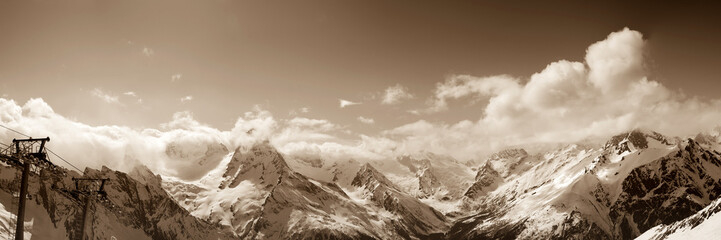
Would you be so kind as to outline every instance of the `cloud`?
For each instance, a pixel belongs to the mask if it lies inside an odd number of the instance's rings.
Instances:
[[[449,101],[474,101],[481,118],[449,123],[420,120],[389,129],[372,136],[354,134],[348,129],[329,120],[300,117],[289,119],[277,119],[269,112],[257,106],[238,117],[231,129],[217,129],[196,120],[191,112],[174,113],[171,120],[156,128],[138,129],[121,126],[90,126],[62,116],[41,99],[32,99],[21,105],[0,97],[0,122],[7,126],[37,137],[50,136],[53,140],[48,147],[78,166],[98,168],[103,165],[126,172],[139,163],[158,173],[190,180],[208,170],[208,165],[199,166],[197,157],[181,158],[176,156],[200,156],[217,144],[223,144],[230,150],[251,145],[259,141],[268,140],[287,156],[311,156],[330,161],[348,159],[363,161],[391,159],[399,154],[425,151],[450,155],[461,160],[474,159],[509,146],[544,143],[571,142],[596,137],[601,138],[637,127],[652,129],[673,136],[685,136],[715,127],[721,123],[721,99],[705,100],[684,95],[669,89],[661,83],[648,78],[644,71],[643,53],[644,41],[639,33],[624,29],[589,47],[584,62],[562,60],[551,63],[528,78],[517,78],[506,75],[486,76],[455,75],[437,84],[425,110],[442,111],[449,108]],[[0,141],[6,143],[17,135],[0,128]],[[174,155],[165,153],[169,146],[179,146],[186,150]],[[355,103],[340,99],[342,108]],[[214,167],[218,162],[209,162],[209,166]]]
[[[357,105],[361,104],[363,103],[348,101],[349,100],[339,99],[340,107],[340,108],[344,108],[348,106]]]
[[[504,75],[480,77],[465,75],[455,75],[437,84],[428,107],[418,112],[431,113],[447,110],[449,100],[468,100],[472,102],[488,102],[477,109],[484,115],[476,121],[465,120],[451,125],[420,120],[385,132],[386,136],[399,140],[399,147],[413,150],[430,149],[464,158],[472,158],[480,154],[510,145],[555,142],[571,142],[589,138],[602,138],[634,128],[648,128],[668,135],[683,136],[712,128],[721,123],[721,100],[703,100],[693,97],[689,97],[667,88],[661,83],[648,78],[644,66],[645,41],[640,33],[627,29],[609,34],[607,38],[589,46],[586,52],[585,62],[562,60],[551,63],[527,80]],[[476,149],[465,149],[465,146],[476,146]]]
[[[303,142],[319,144],[323,142],[334,141],[338,139],[332,134],[341,128],[335,124],[331,123],[329,120],[321,119],[313,119],[298,117],[281,122],[280,129],[270,137],[272,143],[273,143],[277,146],[283,146],[290,143],[297,142]]]
[[[361,122],[367,124],[374,124],[375,122],[375,120],[371,118],[367,118],[362,116],[360,116],[356,119]]]
[[[335,124],[330,123],[330,121],[323,119],[313,119],[298,117],[288,120],[288,124],[291,126],[298,127],[313,128],[317,128],[325,130],[323,131],[328,131],[333,129],[336,127]]]
[[[183,102],[192,101],[194,99],[192,95],[190,95],[180,98],[180,101]]]
[[[122,94],[124,95],[135,98],[136,102],[137,103],[139,104],[143,102],[143,99],[139,97],[138,96],[135,92],[131,91],[129,91]]]
[[[310,112],[310,108],[308,107],[304,107],[297,109],[293,109],[289,111],[288,115],[293,116],[298,115],[300,113],[308,113]]]
[[[99,88],[96,88],[90,91],[90,92],[92,96],[99,98],[107,103],[118,104],[120,104],[118,96],[114,96],[107,93],[106,93]]]
[[[182,74],[178,73],[177,74],[173,74],[171,77],[171,82],[174,82],[180,80],[182,78]]]
[[[398,85],[388,87],[385,91],[381,104],[394,104],[398,103],[402,100],[407,99],[412,99],[414,96],[408,92],[407,88],[406,88],[399,84],[396,84]]]
[[[42,137],[49,136],[53,141],[49,143],[48,147],[81,169],[85,167],[99,168],[105,166],[122,171],[129,171],[138,164],[146,165],[156,173],[188,180],[196,179],[215,168],[224,153],[220,150],[224,146],[231,151],[239,147],[246,148],[257,142],[268,140],[277,148],[301,152],[321,149],[319,153],[337,156],[349,156],[354,147],[339,143],[334,135],[342,128],[324,119],[295,118],[288,120],[276,120],[271,113],[257,106],[251,111],[244,113],[229,130],[220,130],[197,121],[189,111],[175,113],[169,122],[162,124],[157,128],[138,129],[121,126],[91,126],[64,117],[57,113],[41,99],[32,99],[23,105],[18,105],[15,101],[0,98],[0,123],[9,127],[33,136]],[[0,142],[7,143],[20,136],[3,128],[0,132]],[[70,166],[51,157],[52,162],[70,169]],[[209,151],[215,151],[215,158],[203,160]],[[336,151],[348,152],[341,154]]]
[[[479,97],[491,95],[499,95],[503,93],[517,90],[520,87],[519,80],[506,75],[501,75],[478,78],[468,75],[455,75],[448,78],[444,83],[438,83],[434,91],[434,98],[430,100],[431,106],[423,112],[430,113],[447,110],[448,106],[447,101],[453,99],[459,99],[467,97]]]
[[[142,54],[146,56],[146,57],[150,57],[154,55],[154,50],[152,48],[144,47],[142,50]]]

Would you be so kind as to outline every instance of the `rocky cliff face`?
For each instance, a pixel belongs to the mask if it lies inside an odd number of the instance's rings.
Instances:
[[[458,220],[447,236],[453,239],[470,239],[481,236],[497,238],[594,239],[631,239],[659,224],[669,224],[694,214],[720,195],[721,181],[721,155],[708,147],[691,139],[684,140],[672,139],[651,131],[632,131],[611,138],[601,149],[573,146],[545,153],[537,164],[515,177],[511,174],[503,178],[504,183],[486,197],[478,199],[475,205],[480,213]],[[498,181],[499,172],[490,171],[493,167],[484,166],[479,171],[476,183],[468,191],[468,196],[477,196],[486,187]]]
[[[427,154],[402,157],[372,164],[351,160],[315,165],[334,170],[322,181],[296,172],[286,161],[285,157],[267,142],[237,149],[220,160],[217,167],[200,179],[192,181],[158,176],[141,166],[127,174],[109,169],[87,169],[82,176],[111,179],[104,185],[107,195],[94,200],[91,234],[96,239],[285,239],[629,239],[642,235],[659,239],[721,221],[707,220],[717,215],[721,188],[721,155],[715,135],[697,137],[693,139],[669,138],[655,132],[638,130],[618,135],[598,147],[572,144],[532,155],[521,149],[506,150],[490,156],[470,179],[472,184],[464,185],[460,200],[451,198],[453,190],[450,183],[462,182],[470,168],[449,158]],[[84,196],[76,192],[72,178],[81,175],[63,169],[45,170],[31,174],[27,232],[35,239],[78,238]],[[12,232],[12,214],[17,206],[12,195],[18,185],[18,168],[2,164],[0,171],[0,235]],[[460,203],[449,208],[462,209],[444,214],[431,204],[439,195],[450,198],[433,204]]]
[[[673,239],[713,239],[717,238],[721,232],[719,228],[721,221],[721,199],[717,199],[700,211],[686,218],[670,224],[662,224],[650,229],[636,239],[641,240],[650,240]]]
[[[634,169],[622,183],[622,191],[615,203],[611,206],[610,217],[614,222],[615,230],[614,235],[624,239],[636,237],[647,230],[659,224],[669,224],[687,217],[697,212],[721,195],[721,155],[702,148],[692,138],[682,142],[682,147],[675,153]]]
[[[492,168],[490,163],[486,163],[479,169],[474,182],[468,189],[464,195],[469,198],[474,199],[485,196],[489,192],[494,190],[503,183],[504,180],[497,171]]]
[[[399,156],[396,161],[413,173],[418,185],[415,196],[422,198],[427,198],[439,201],[457,200],[461,197],[473,181],[474,172],[468,166],[460,162],[449,156],[438,155],[430,153],[419,153],[419,154]]]
[[[428,238],[440,235],[447,231],[448,225],[447,220],[443,214],[413,197],[400,191],[397,187],[382,174],[369,164],[365,164],[359,171],[353,181],[352,185],[366,191],[369,198],[374,204],[395,215],[398,217],[397,222],[392,222],[394,226],[399,232],[401,236],[420,238]]]
[[[86,177],[109,178],[104,187],[107,194],[100,196],[92,202],[91,211],[87,233],[93,239],[172,239],[226,238],[231,236],[223,232],[221,227],[204,222],[190,215],[187,210],[181,207],[161,188],[159,176],[154,175],[146,169],[137,169],[135,176],[105,168],[100,170],[86,169],[83,176],[61,168],[53,170],[46,169],[32,174],[29,183],[29,200],[26,209],[27,214],[26,219],[32,219],[32,226],[27,230],[33,239],[75,239],[79,238],[85,196],[77,192],[72,177]],[[0,167],[0,201],[10,213],[15,213],[17,206],[17,199],[12,199],[12,194],[16,192],[19,180],[15,174],[20,170],[8,165]]]
[[[358,191],[351,191],[353,197],[335,183],[311,179],[292,170],[285,161],[284,157],[267,143],[259,143],[247,149],[239,148],[228,160],[224,161],[225,167],[214,176],[210,174],[208,178],[220,178],[216,186],[209,180],[202,180],[195,183],[169,182],[164,185],[179,201],[185,199],[184,206],[188,208],[194,216],[229,227],[239,239],[417,239],[444,232],[448,224],[443,215],[418,200],[404,193],[382,174],[368,165],[360,170],[352,181],[352,185]],[[211,184],[200,185],[203,182]]]

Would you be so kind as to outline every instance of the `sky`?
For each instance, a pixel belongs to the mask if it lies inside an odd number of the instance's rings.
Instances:
[[[74,150],[76,144],[98,146],[97,157],[133,159],[170,174],[182,174],[184,170],[136,159],[161,152],[166,143],[181,136],[208,142],[219,141],[231,147],[255,139],[269,139],[285,153],[340,158],[386,158],[394,154],[427,150],[469,160],[508,146],[541,142],[570,141],[611,135],[640,126],[673,135],[690,134],[719,125],[721,69],[716,66],[721,52],[718,7],[702,3],[613,2],[550,1],[531,3],[520,1],[445,2],[367,1],[222,1],[0,1],[0,122],[35,134],[59,136],[58,145]],[[84,166],[110,165],[111,160],[93,160],[67,149]],[[140,143],[155,147],[137,147]]]

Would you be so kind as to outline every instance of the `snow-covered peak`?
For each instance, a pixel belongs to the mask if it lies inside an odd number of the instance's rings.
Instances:
[[[630,152],[634,151],[638,149],[644,149],[648,148],[651,142],[655,142],[667,145],[671,144],[667,137],[657,132],[643,129],[634,129],[634,130],[616,135],[614,136],[605,144],[604,149],[610,150],[620,154],[624,152]]]
[[[490,159],[498,159],[517,158],[522,158],[528,156],[528,154],[524,149],[520,148],[514,148],[510,149],[506,149],[495,153],[491,155]]]
[[[383,186],[394,189],[400,191],[392,182],[377,170],[370,164],[366,162],[361,168],[356,175],[351,184],[352,186],[365,188],[373,190],[379,186]]]
[[[471,187],[469,187],[464,196],[473,199],[484,196],[489,192],[495,190],[499,185],[503,183],[503,180],[498,172],[491,167],[491,163],[487,161],[478,171],[475,178],[475,181]]]
[[[490,156],[484,165],[484,167],[490,168],[499,173],[501,177],[505,178],[514,175],[519,174],[524,171],[531,167],[531,163],[528,161],[531,156],[523,149],[517,148],[515,149],[506,149],[495,153]]]
[[[461,162],[450,156],[424,152],[403,155],[396,158],[396,162],[405,167],[414,175],[416,179],[417,187],[408,191],[412,194],[427,200],[427,203],[439,203],[442,205],[448,205],[446,201],[460,198],[473,181],[475,171],[466,164]]]
[[[248,180],[254,183],[268,186],[276,184],[281,174],[290,170],[282,155],[272,146],[267,142],[255,144],[249,149],[245,149],[241,147],[236,149],[222,177],[224,179],[219,188],[233,187],[237,186],[241,181]]]

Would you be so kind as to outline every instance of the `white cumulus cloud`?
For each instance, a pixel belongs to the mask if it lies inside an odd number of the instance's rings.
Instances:
[[[318,154],[343,158],[354,156],[378,156],[367,151],[358,149],[354,145],[341,144],[335,134],[342,128],[325,119],[294,118],[289,120],[276,120],[271,113],[256,106],[253,110],[245,113],[237,119],[235,124],[230,130],[220,130],[195,120],[192,113],[187,111],[175,113],[170,121],[160,125],[158,129],[150,128],[138,129],[121,126],[91,126],[64,117],[56,112],[41,99],[32,99],[23,105],[18,105],[15,101],[0,98],[0,124],[35,137],[49,137],[53,140],[47,146],[82,170],[85,167],[99,168],[103,166],[126,172],[139,164],[146,165],[156,173],[188,180],[196,179],[218,166],[220,158],[199,165],[208,150],[224,146],[230,151],[240,147],[246,148],[257,142],[268,140],[281,151],[288,153],[314,152]],[[9,143],[13,138],[22,137],[2,127],[0,131],[0,142]],[[72,167],[51,157],[52,161],[61,166]]]
[[[477,109],[484,115],[476,121],[462,121],[455,124],[432,123],[423,120],[386,131],[387,136],[393,136],[401,142],[400,146],[411,149],[430,149],[460,157],[471,158],[482,151],[490,151],[510,145],[551,142],[570,142],[593,137],[601,138],[634,128],[647,128],[669,135],[682,136],[710,129],[721,123],[721,100],[703,100],[693,97],[688,97],[666,87],[662,83],[649,79],[644,67],[644,51],[645,41],[640,33],[627,28],[620,31],[612,33],[605,39],[589,46],[586,52],[585,62],[562,60],[551,63],[527,80],[504,75],[480,77],[465,75],[454,75],[437,85],[425,113],[439,112],[447,109],[449,100],[469,99],[473,101],[487,100],[487,104]],[[463,149],[468,146],[475,148]]]

